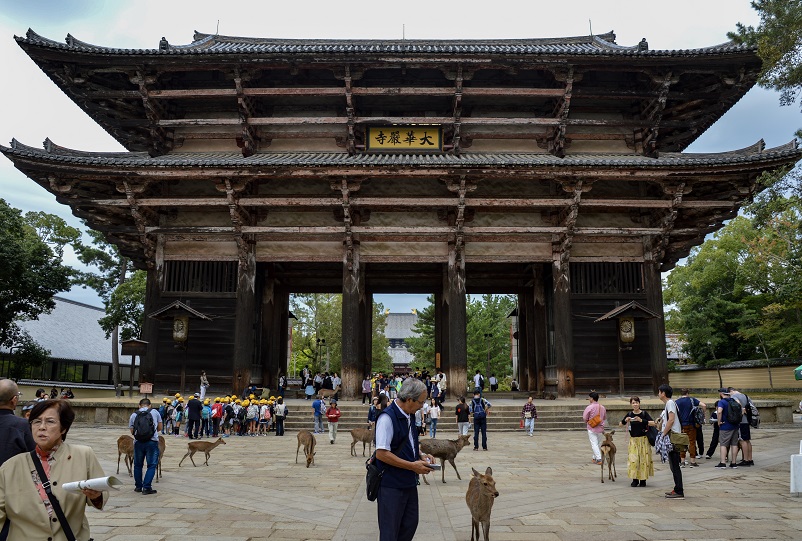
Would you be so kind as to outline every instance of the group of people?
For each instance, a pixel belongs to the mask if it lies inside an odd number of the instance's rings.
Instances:
[[[230,396],[201,399],[200,394],[196,393],[186,402],[179,392],[173,398],[165,397],[157,411],[164,423],[160,431],[164,435],[171,434],[177,437],[183,436],[193,440],[205,437],[253,436],[266,436],[272,431],[278,436],[284,436],[284,422],[288,414],[288,409],[282,397],[257,398],[254,393],[240,398],[234,395]],[[184,433],[181,433],[181,424],[184,423]]]
[[[664,495],[670,499],[684,499],[683,477],[681,468],[699,467],[698,458],[711,459],[718,444],[720,461],[715,467],[728,469],[753,466],[750,424],[752,405],[748,397],[732,387],[719,389],[719,398],[709,419],[714,428],[713,440],[707,453],[702,455],[704,448],[702,428],[705,423],[707,404],[690,395],[689,389],[682,389],[682,396],[674,400],[672,386],[663,383],[658,389],[658,396],[664,407],[658,418],[654,419],[645,411],[641,409],[641,400],[637,395],[630,398],[631,411],[627,412],[617,425],[626,427],[629,436],[627,474],[632,480],[631,487],[645,487],[647,478],[654,476],[653,454],[658,454],[663,462],[668,462],[672,473],[674,484],[673,489]],[[599,402],[599,393],[591,392],[588,397],[589,403],[583,413],[593,455],[592,462],[599,465],[602,460],[601,447],[607,419],[607,410]],[[741,462],[736,462],[739,450],[742,454]],[[655,442],[650,442],[650,430],[654,432],[652,437]]]
[[[336,391],[333,396],[339,400],[339,388],[341,387],[342,381],[338,373],[336,372],[329,373],[328,371],[322,373],[318,372],[313,375],[307,364],[302,371],[301,376],[301,385],[305,392],[306,399],[311,400],[317,395],[321,389],[331,390]],[[286,378],[284,378],[284,383],[286,386]],[[283,388],[280,381],[279,386]]]

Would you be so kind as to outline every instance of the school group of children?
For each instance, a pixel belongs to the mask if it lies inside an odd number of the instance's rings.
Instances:
[[[204,399],[201,414],[201,437],[221,437],[226,438],[232,435],[243,436],[266,436],[273,430],[276,436],[284,436],[284,421],[288,413],[288,409],[281,396],[277,397],[271,396],[267,399],[260,399],[253,394],[241,399],[236,396],[215,397],[213,401],[209,398]],[[187,406],[183,397],[178,392],[173,398],[165,397],[159,409],[163,422],[162,434],[171,434],[181,437],[181,424],[185,423],[184,437],[188,437]]]

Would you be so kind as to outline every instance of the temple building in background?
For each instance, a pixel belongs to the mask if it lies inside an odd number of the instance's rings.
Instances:
[[[650,50],[645,40],[633,46],[618,45],[614,33],[570,38],[479,40],[343,40],[242,38],[197,33],[187,46],[154,40],[154,49],[121,49],[84,43],[71,36],[59,43],[30,31],[16,42],[57,86],[125,148],[126,152],[102,153],[65,148],[47,139],[41,149],[14,140],[0,152],[117,247],[148,275],[141,381],[153,383],[155,391],[195,388],[200,370],[207,370],[214,392],[238,391],[250,384],[272,387],[287,364],[289,295],[296,292],[342,293],[342,373],[344,396],[358,396],[362,375],[370,370],[372,296],[379,293],[429,293],[435,298],[436,362],[447,374],[453,394],[466,391],[466,294],[516,294],[516,375],[522,389],[571,396],[593,388],[602,392],[651,392],[668,379],[660,272],[670,269],[755,195],[759,174],[795,163],[802,155],[794,142],[768,150],[760,140],[750,147],[706,155],[682,152],[754,86],[762,64],[754,49],[730,43],[692,50]]]

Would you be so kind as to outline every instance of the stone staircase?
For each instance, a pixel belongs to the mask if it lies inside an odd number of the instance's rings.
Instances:
[[[562,404],[556,401],[545,405],[537,405],[538,417],[535,430],[556,430],[585,429],[585,423],[581,420],[585,405]],[[513,405],[494,405],[488,419],[488,431],[508,431],[519,430],[523,403]],[[311,401],[298,400],[288,404],[289,414],[285,422],[285,429],[289,431],[304,429],[311,430],[313,422]],[[353,428],[366,426],[368,407],[357,402],[341,401],[338,405],[342,413],[338,427],[338,431],[347,431]],[[456,401],[450,400],[443,405],[447,413],[441,419],[437,428],[450,432],[457,430],[453,411],[456,406]],[[324,428],[328,427],[324,422]]]

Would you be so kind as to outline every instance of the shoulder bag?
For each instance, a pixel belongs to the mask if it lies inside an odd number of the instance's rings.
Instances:
[[[51,484],[44,471],[43,467],[39,458],[35,450],[30,452],[39,477],[43,484],[43,487],[48,497],[54,511],[68,540],[69,541],[77,541],[65,516],[58,500],[51,490]]]
[[[366,496],[369,501],[374,501],[377,499],[383,475],[385,470],[377,465],[376,450],[373,453],[368,459],[365,464],[367,469],[366,478]],[[391,448],[391,452],[394,454],[398,451],[401,445],[403,445],[405,438],[402,438],[399,446],[395,448]],[[388,413],[384,409],[379,415],[386,413]],[[411,430],[412,423],[410,423],[409,430]],[[375,423],[378,424],[378,415]]]
[[[602,420],[600,415],[601,411],[601,406],[599,406],[597,410],[597,412],[595,416],[588,419],[587,423],[592,429],[600,424],[601,424]]]

